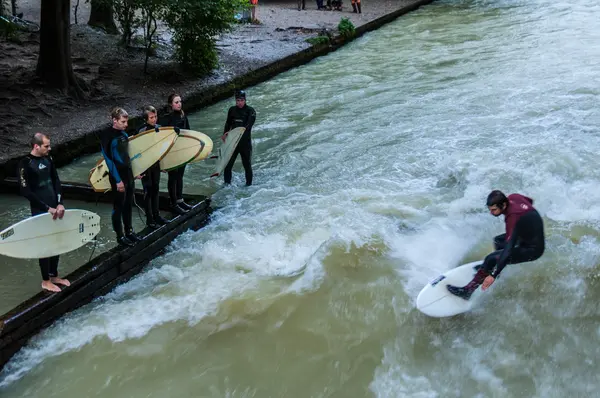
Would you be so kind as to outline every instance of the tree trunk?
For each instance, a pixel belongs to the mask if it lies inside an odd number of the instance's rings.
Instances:
[[[41,0],[40,35],[40,48],[37,65],[36,73],[47,85],[61,90],[76,97],[80,98],[84,97],[84,93],[78,83],[73,71],[71,58],[70,39],[70,0]]]
[[[113,9],[111,0],[91,0],[91,8],[89,20],[88,25],[95,27],[99,27],[103,29],[110,34],[117,34],[118,30],[114,20]]]

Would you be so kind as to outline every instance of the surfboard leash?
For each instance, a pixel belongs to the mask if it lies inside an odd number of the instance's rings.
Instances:
[[[135,197],[135,191],[133,197],[133,202],[138,209],[138,216],[142,222],[142,223],[146,223],[140,214],[141,211],[146,217],[145,211],[137,204]]]
[[[98,238],[97,234],[94,238],[94,245],[92,251],[88,260],[89,263],[93,257],[93,255],[95,252],[98,242]],[[96,197],[96,201],[95,206],[98,207],[99,202],[99,198],[103,195],[110,191],[110,189],[106,189],[101,195],[97,195]]]
[[[88,260],[88,264],[90,262],[93,257],[93,255],[95,252],[97,246],[98,240],[97,234],[94,238],[94,245],[92,249],[92,251]]]

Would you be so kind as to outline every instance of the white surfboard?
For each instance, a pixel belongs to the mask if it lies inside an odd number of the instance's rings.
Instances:
[[[425,286],[419,294],[416,301],[416,307],[423,313],[432,317],[446,317],[455,315],[469,311],[473,306],[474,302],[477,301],[477,297],[481,290],[478,288],[472,295],[469,300],[465,300],[450,293],[445,286],[452,285],[460,287],[464,286],[470,282],[477,271],[474,267],[482,263],[482,261],[475,261],[447,271],[438,276]]]
[[[178,168],[188,163],[198,156],[204,147],[204,143],[199,139],[191,135],[189,135],[181,131],[174,143],[165,156],[160,161],[160,169],[164,171],[170,171]]]
[[[202,150],[190,163],[194,163],[203,160],[207,158],[211,155],[213,148],[213,142],[211,138],[205,134],[197,131],[183,129],[181,132],[182,133],[193,136],[197,138],[204,143],[204,147]]]
[[[154,129],[135,135],[129,138],[128,151],[131,161],[131,165],[134,177],[140,175],[156,162],[162,159],[173,145],[177,136],[172,127],[161,127],[157,133]],[[89,177],[89,181],[93,188],[97,192],[105,192],[111,190],[108,167],[104,159],[100,159],[97,164],[90,172]]]
[[[241,127],[230,130],[228,133],[225,142],[221,141],[221,145],[218,151],[217,158],[216,172],[211,175],[211,177],[219,176],[223,171],[227,165],[231,158],[235,150],[245,131],[245,127]]]
[[[29,259],[50,257],[62,254],[76,249],[91,241],[100,232],[100,216],[90,211],[74,209],[66,210],[62,219],[53,220],[51,215],[47,213],[31,217],[13,225],[0,232],[0,254],[11,257]]]

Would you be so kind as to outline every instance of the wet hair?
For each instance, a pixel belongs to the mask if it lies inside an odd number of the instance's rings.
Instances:
[[[111,118],[114,119],[118,120],[119,119],[122,117],[124,117],[128,118],[129,115],[128,114],[123,108],[119,107],[116,107],[112,109],[111,114]]]
[[[246,92],[243,90],[236,90],[235,95],[235,99],[246,99]]]
[[[155,107],[149,105],[143,108],[143,117],[145,121],[148,121],[148,117],[150,113],[157,113],[157,111]]]
[[[172,107],[172,104],[175,97],[180,97],[181,99],[181,95],[180,95],[176,93],[173,93],[168,96],[168,100],[167,101],[168,105]],[[184,114],[183,107],[180,111],[182,116],[184,116]]]
[[[42,146],[44,138],[49,140],[49,136],[43,133],[39,132],[33,135],[30,141],[31,148],[33,149],[35,145]]]
[[[505,195],[504,193],[499,190],[494,190],[488,195],[486,203],[488,207],[491,206],[496,206],[499,208],[503,208],[505,204],[508,204],[508,199]]]

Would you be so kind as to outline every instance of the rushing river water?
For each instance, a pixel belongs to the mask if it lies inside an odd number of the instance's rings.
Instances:
[[[193,165],[186,174],[190,192],[211,194],[218,211],[209,227],[182,235],[144,273],[95,302],[72,313],[38,336],[12,360],[0,377],[1,397],[522,397],[598,396],[600,285],[598,259],[600,251],[600,163],[599,156],[600,6],[591,0],[555,1],[458,0],[438,2],[414,12],[334,53],[248,90],[248,103],[259,111],[254,136],[255,186],[244,188],[241,165],[236,166],[233,186],[221,188],[222,181],[209,180],[212,164]],[[430,319],[413,308],[418,291],[439,272],[484,257],[491,248],[491,237],[503,231],[503,221],[487,214],[484,201],[491,188],[531,195],[546,223],[547,253],[537,262],[509,267],[471,313],[446,319]],[[192,127],[217,138],[222,130],[228,100],[192,116]],[[85,160],[62,171],[84,178],[89,168]]]

